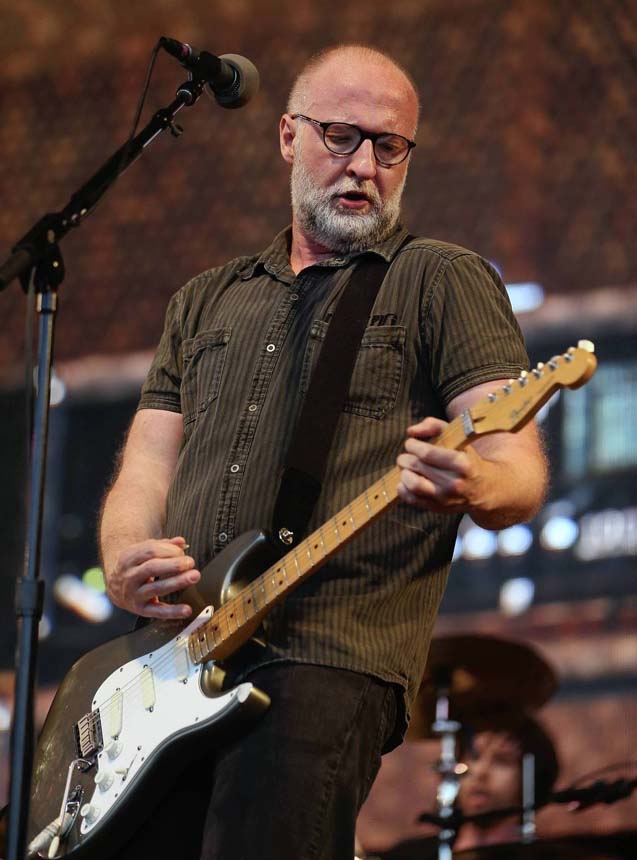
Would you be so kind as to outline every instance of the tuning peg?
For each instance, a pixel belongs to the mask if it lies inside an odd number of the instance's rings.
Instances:
[[[580,339],[577,344],[578,348],[588,352],[594,353],[595,347],[593,342],[589,340],[585,339]]]
[[[521,373],[519,379],[518,377],[518,382],[521,387],[523,387],[528,384],[528,373],[525,369]]]
[[[551,358],[548,363],[548,365],[551,369],[552,370],[556,370],[558,366],[559,357],[555,357]]]
[[[487,399],[491,402],[495,402],[497,399],[497,395],[494,393],[492,392],[487,395]]]

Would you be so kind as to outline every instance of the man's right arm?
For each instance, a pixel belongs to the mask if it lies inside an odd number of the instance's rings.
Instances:
[[[162,537],[165,518],[166,498],[179,453],[183,434],[182,414],[164,410],[142,409],[135,416],[127,438],[118,475],[104,501],[100,526],[100,546],[108,596],[115,605],[142,616],[158,618],[186,618],[192,613],[186,604],[170,604],[162,601],[163,597],[197,582],[200,577],[193,559],[186,554],[186,542],[183,536]]]

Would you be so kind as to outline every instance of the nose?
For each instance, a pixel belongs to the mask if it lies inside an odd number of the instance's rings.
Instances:
[[[479,759],[471,763],[469,770],[470,776],[477,782],[481,783],[486,781],[489,775],[490,769],[488,763],[480,759]]]
[[[372,141],[368,139],[363,141],[356,151],[350,156],[347,168],[347,174],[351,176],[355,176],[361,179],[370,179],[374,178],[377,172],[377,165],[374,153]]]

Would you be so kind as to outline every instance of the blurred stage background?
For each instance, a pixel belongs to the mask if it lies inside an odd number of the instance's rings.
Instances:
[[[339,41],[365,41],[389,52],[411,69],[422,92],[423,118],[406,193],[404,219],[411,231],[473,247],[499,267],[507,284],[536,285],[520,295],[519,314],[534,364],[585,337],[595,341],[601,367],[588,387],[556,398],[542,416],[554,469],[550,500],[529,526],[493,535],[464,522],[437,632],[489,632],[533,644],[560,673],[560,691],[539,715],[555,737],[563,766],[559,786],[603,766],[619,764],[609,775],[635,775],[637,724],[636,568],[637,544],[637,253],[637,12],[631,0],[346,0],[335,3],[304,0],[160,0],[150,3],[24,0],[19,5],[0,0],[0,253],[2,257],[40,214],[58,209],[127,136],[152,46],[166,34],[217,53],[241,53],[253,60],[261,72],[261,93],[239,111],[222,111],[206,99],[179,115],[183,137],[162,136],[126,174],[89,219],[63,242],[68,277],[62,287],[56,347],[56,402],[52,413],[43,570],[48,589],[41,647],[39,713],[43,717],[54,686],[79,654],[129,627],[129,621],[100,595],[94,534],[98,506],[161,328],[167,298],[189,277],[236,254],[259,252],[288,220],[287,169],[278,154],[277,123],[292,79],[311,52]],[[0,702],[2,775],[0,801],[6,796],[7,725],[14,643],[13,584],[21,566],[25,498],[21,369],[24,347],[24,296],[15,283],[0,296],[0,544],[3,548],[0,590]],[[387,758],[359,823],[366,845],[381,848],[422,831],[415,814],[433,805],[435,745],[407,744]],[[551,808],[539,815],[541,833],[619,829],[635,826],[635,798],[575,815]],[[162,54],[157,64],[144,119],[169,102],[184,76],[176,62]]]

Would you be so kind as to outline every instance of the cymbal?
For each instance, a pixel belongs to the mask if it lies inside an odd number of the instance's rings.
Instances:
[[[512,843],[491,846],[454,853],[453,857],[459,860],[556,860],[617,860],[617,858],[634,858],[637,854],[637,831],[631,830],[610,834],[580,834],[533,842],[528,844]]]
[[[450,717],[477,730],[512,728],[523,714],[541,707],[553,694],[557,687],[557,677],[550,665],[529,645],[499,637],[476,635],[450,635],[437,637],[432,640],[425,672],[413,709],[407,740],[432,737],[431,726],[435,718],[435,705],[438,687],[446,682],[449,689]]]

